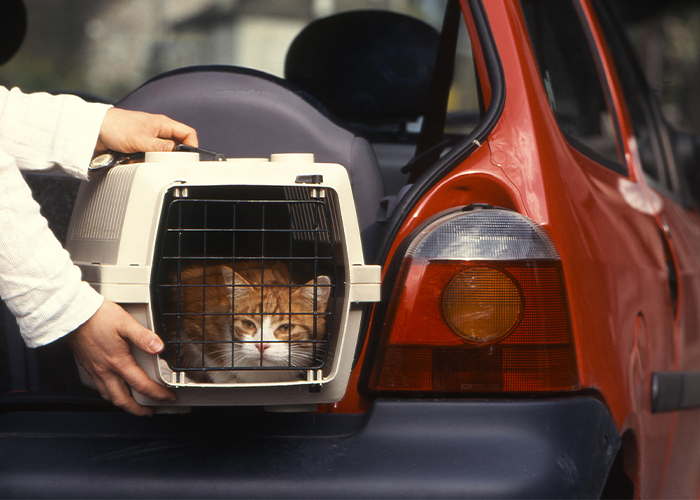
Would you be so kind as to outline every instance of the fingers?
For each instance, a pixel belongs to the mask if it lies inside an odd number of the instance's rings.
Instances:
[[[149,151],[168,152],[172,151],[176,148],[176,143],[172,141],[159,139],[153,140]]]
[[[136,416],[149,416],[154,413],[151,408],[140,405],[132,396],[129,388],[123,380],[116,377],[110,377],[105,381],[94,376],[98,390],[103,398],[110,402],[119,408],[124,410]]]
[[[138,348],[150,354],[158,354],[163,350],[164,346],[162,341],[158,335],[139,324],[131,315],[124,317],[124,324],[119,326],[118,331],[121,337],[129,340]]]
[[[120,373],[124,380],[132,389],[145,396],[158,401],[175,401],[175,394],[170,390],[162,386],[149,378],[138,365],[134,363],[127,366],[123,367]]]
[[[99,310],[85,323],[66,337],[68,344],[75,354],[77,360],[88,372],[94,380],[98,390],[103,397],[119,407],[135,415],[148,415],[152,413],[151,408],[142,407],[132,396],[129,386],[141,394],[158,401],[174,401],[176,396],[173,392],[150,379],[147,375],[136,363],[132,355],[127,340],[131,340],[138,347],[154,355],[163,350],[163,343],[154,333],[140,325],[135,319],[120,307],[106,299]]]
[[[175,394],[170,390],[151,380],[135,362],[132,361],[120,366],[118,370],[114,369],[94,372],[91,375],[102,397],[121,409],[138,416],[149,415],[153,413],[151,409],[141,405],[132,397],[131,389],[156,401],[175,401]]]
[[[169,138],[173,139],[178,143],[189,145],[187,146],[198,147],[198,139],[196,130],[186,125],[163,116],[167,120],[167,124],[164,124],[159,137],[167,139]]]
[[[95,150],[96,154],[107,149],[127,153],[157,151],[172,151],[177,143],[183,143],[187,145],[197,147],[198,143],[196,131],[191,127],[162,115],[127,110],[116,108],[112,108],[107,111],[103,120]]]
[[[142,406],[132,397],[131,389],[152,399],[159,401],[175,401],[175,396],[173,392],[153,381],[134,363],[123,367],[118,375],[113,372],[99,375],[95,378],[98,389],[103,398],[111,402],[116,406],[128,412],[138,416],[150,415],[154,412],[148,407]]]
[[[134,399],[128,386],[123,379],[115,375],[112,371],[101,369],[89,364],[78,358],[82,366],[87,370],[95,384],[96,388],[102,397],[116,406],[136,416],[147,416],[152,414],[153,412],[150,408],[142,406]]]
[[[157,128],[154,134],[155,138],[153,139],[149,148],[144,149],[144,151],[161,151],[166,152],[174,150],[177,144],[183,144],[194,147],[198,147],[198,140],[196,131],[192,128],[179,122],[173,120],[163,115],[149,115],[150,119],[154,119]]]
[[[119,375],[136,391],[146,396],[159,401],[175,401],[175,396],[173,392],[150,379],[146,374],[135,362],[131,356],[129,356],[129,361],[124,364],[118,366]],[[136,347],[150,354],[158,354],[163,350],[164,346],[163,342],[156,334],[142,326],[133,317],[129,316],[124,318],[124,322],[119,328],[119,333],[122,338],[130,340]]]

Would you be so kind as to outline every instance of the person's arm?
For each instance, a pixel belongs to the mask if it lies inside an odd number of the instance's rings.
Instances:
[[[126,383],[155,400],[168,400],[174,397],[172,392],[152,381],[135,363],[126,340],[130,339],[138,347],[154,355],[162,350],[162,343],[156,335],[143,327],[120,307],[106,300],[81,279],[80,273],[49,228],[12,158],[0,150],[0,296],[17,319],[21,334],[29,347],[38,347],[65,336],[79,363],[90,373],[103,397],[133,414],[142,415],[151,413],[150,409],[141,407],[131,396]]]
[[[175,400],[174,393],[151,380],[135,362],[129,350],[128,339],[144,351],[155,355],[163,350],[163,343],[157,335],[142,326],[119,306],[106,299],[97,312],[87,321],[66,337],[79,362],[90,374],[102,396],[116,405],[136,415],[147,415],[152,413],[151,409],[139,405],[132,397],[129,386],[140,393],[157,400]],[[163,116],[123,110],[112,108],[106,114],[101,126],[96,152],[108,149],[127,153],[142,151],[171,151],[178,142],[197,147],[198,143],[194,129]]]
[[[8,90],[0,86],[0,148],[16,160],[16,165],[22,170],[47,171],[59,168],[69,175],[82,179],[87,179],[88,166],[93,155],[102,123],[111,105],[88,103],[75,96],[67,95],[55,96],[44,93],[25,94],[16,88]]]
[[[52,103],[41,114],[29,96],[16,92],[14,97],[0,87],[0,295],[16,317],[26,343],[31,347],[47,344],[72,332],[67,339],[79,361],[91,374],[104,397],[130,412],[137,414],[151,414],[150,409],[140,407],[131,397],[126,384],[155,399],[173,399],[173,393],[150,380],[129,354],[127,338],[148,352],[155,353],[162,349],[162,343],[156,335],[142,327],[120,307],[106,300],[81,280],[80,273],[51,232],[17,167],[44,169],[59,163],[64,170],[82,178],[87,178],[87,163],[98,147],[127,152],[171,149],[177,141],[197,147],[197,138],[194,130],[164,117],[102,107],[100,122],[95,123],[94,116],[87,120],[72,115],[93,106],[73,98],[67,99],[42,94],[37,97],[39,101]],[[43,118],[34,137],[37,141],[36,152],[29,145],[30,141],[7,129],[5,111],[21,121]],[[81,141],[62,142],[58,145],[47,139],[46,128],[57,127],[56,140],[66,135],[61,126],[64,122],[56,118],[56,113],[68,116],[67,127],[78,127],[74,137],[82,137]],[[29,130],[35,125],[18,123],[18,129]],[[2,150],[6,145],[12,153],[8,154]],[[26,113],[21,112],[21,103],[26,107]]]
[[[81,281],[80,270],[72,264],[69,256],[48,227],[47,222],[40,213],[40,207],[33,199],[29,188],[20,173],[13,158],[0,150],[0,295],[16,318],[26,344],[31,348],[49,343],[65,335],[90,318],[102,303],[102,297],[87,284]]]
[[[54,96],[46,93],[23,94],[17,87],[10,90],[0,87],[0,148],[16,159],[18,167],[22,170],[46,171],[58,168],[75,177],[86,179],[90,160],[95,154],[110,150],[128,153],[144,151],[172,151],[179,142],[196,147],[198,143],[195,130],[166,116],[119,109],[105,104],[88,103],[75,96],[69,95]]]
[[[65,336],[79,363],[91,374],[102,396],[116,405],[136,415],[150,414],[152,410],[139,406],[131,396],[126,384],[156,400],[173,400],[174,394],[150,379],[136,364],[129,351],[127,339],[146,352],[157,354],[163,347],[159,337],[143,327],[120,307],[106,300],[81,279],[80,273],[49,228],[12,158],[0,150],[0,296],[17,319],[21,334],[29,347],[41,346]]]

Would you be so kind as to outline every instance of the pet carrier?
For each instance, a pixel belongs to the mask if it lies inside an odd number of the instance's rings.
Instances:
[[[364,265],[356,212],[347,173],[341,165],[315,163],[311,154],[274,155],[268,159],[230,159],[226,161],[201,161],[196,152],[147,153],[142,163],[125,163],[96,174],[90,182],[81,185],[68,232],[67,248],[86,280],[105,297],[121,305],[142,324],[160,334],[167,347],[159,358],[134,349],[135,359],[151,378],[177,391],[177,405],[230,405],[299,406],[338,401],[344,394],[355,353],[362,303],[379,301],[380,267]],[[134,395],[141,404],[161,405],[140,394]]]

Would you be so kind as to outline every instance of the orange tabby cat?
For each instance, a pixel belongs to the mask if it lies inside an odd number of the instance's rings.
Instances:
[[[325,313],[330,290],[330,280],[326,275],[316,278],[316,302],[314,307],[314,279],[302,286],[292,286],[287,267],[280,261],[265,261],[264,277],[260,261],[244,261],[235,265],[236,273],[227,264],[207,263],[205,274],[201,263],[190,265],[181,271],[180,288],[180,327],[179,366],[194,368],[226,368],[271,366],[288,367],[312,366],[317,363],[315,358],[323,354],[323,344],[314,344],[313,340],[322,341],[326,339],[327,319]],[[227,383],[236,380],[240,382],[265,382],[297,379],[303,373],[298,370],[260,370],[191,371],[187,375],[199,382]],[[171,332],[168,340],[175,341],[175,333]],[[314,337],[314,322],[317,332]]]

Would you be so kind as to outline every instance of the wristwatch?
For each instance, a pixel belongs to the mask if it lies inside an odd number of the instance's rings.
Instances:
[[[108,169],[112,167],[126,162],[132,160],[143,159],[145,155],[143,152],[126,154],[112,151],[108,151],[108,152],[97,156],[92,159],[88,170],[90,173],[105,169]]]

